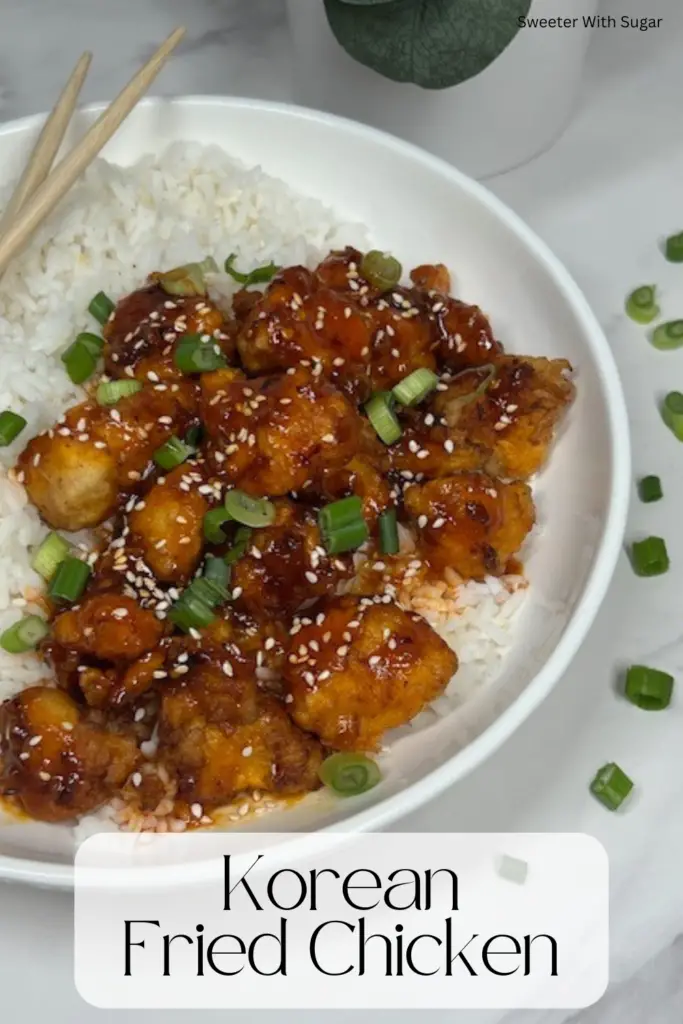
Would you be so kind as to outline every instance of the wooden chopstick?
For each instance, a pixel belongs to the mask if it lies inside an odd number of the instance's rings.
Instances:
[[[113,135],[150,86],[186,32],[185,27],[178,27],[164,42],[149,61],[135,76],[97,120],[70,153],[64,157],[30,199],[26,201],[0,240],[0,275],[4,272],[9,262],[25,245],[40,225]]]
[[[81,56],[51,113],[46,121],[30,156],[29,161],[4,211],[0,224],[0,239],[20,209],[42,184],[50,171],[54,160],[76,106],[80,92],[92,60],[92,53],[86,52]]]

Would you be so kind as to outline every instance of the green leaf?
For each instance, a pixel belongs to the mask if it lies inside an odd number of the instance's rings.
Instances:
[[[507,47],[520,29],[519,19],[527,15],[532,0],[386,0],[370,0],[369,4],[350,0],[324,0],[329,22],[339,43],[354,59],[390,79],[399,82],[410,82],[428,89],[440,89],[454,86],[478,74],[491,64]]]

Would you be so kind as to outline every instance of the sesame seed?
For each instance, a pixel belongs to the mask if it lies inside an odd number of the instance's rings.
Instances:
[[[246,757],[250,757],[253,751],[253,747],[251,746],[247,746],[242,749],[242,756]]]
[[[377,665],[381,662],[381,658],[379,655],[375,655],[369,658],[368,664],[373,667]]]
[[[202,817],[203,813],[203,806],[199,803],[193,803],[190,809],[193,816],[198,819]]]
[[[426,528],[428,521],[428,517],[425,515],[420,515],[417,521],[420,528]]]
[[[336,652],[339,657],[345,657],[348,653],[349,649],[347,645],[343,645],[337,648]]]
[[[41,780],[45,782],[50,781],[51,777],[50,773],[43,771],[42,771],[38,773]]]
[[[34,736],[27,742],[30,747],[35,747],[41,742],[42,738],[42,734]]]
[[[433,529],[440,529],[445,523],[445,518],[439,517],[433,521],[432,526]]]
[[[308,582],[315,585],[318,581],[318,576],[314,572],[308,571],[305,573],[305,577]]]

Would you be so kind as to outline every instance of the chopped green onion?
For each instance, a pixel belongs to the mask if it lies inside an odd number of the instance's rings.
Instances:
[[[42,542],[33,556],[31,563],[32,568],[47,581],[51,579],[59,566],[70,553],[70,545],[57,532],[50,532]]]
[[[399,540],[397,520],[397,514],[395,509],[391,509],[381,513],[379,520],[380,553],[391,555],[398,553],[399,549]]]
[[[667,237],[665,244],[665,256],[668,261],[678,263],[683,262],[683,231],[681,233]]]
[[[638,484],[639,495],[642,502],[646,503],[650,503],[658,501],[663,497],[663,493],[660,478],[655,475],[650,475],[641,479]]]
[[[193,455],[195,454],[195,449],[188,445],[174,434],[158,449],[154,453],[153,457],[158,466],[165,470],[171,470],[180,465]]]
[[[672,391],[667,394],[661,409],[661,415],[663,420],[679,441],[683,441],[683,394],[676,391]]]
[[[31,615],[23,618],[3,632],[0,638],[0,647],[8,653],[17,654],[32,650],[49,634],[49,626],[45,620],[36,615]]]
[[[226,367],[228,364],[219,347],[214,341],[202,341],[200,335],[195,334],[182,336],[173,355],[175,364],[184,374],[189,374],[209,372]]]
[[[420,368],[409,375],[393,388],[393,394],[397,402],[405,406],[411,406],[421,403],[436,387],[439,380],[438,376],[427,368]]]
[[[25,418],[9,410],[5,410],[0,415],[0,447],[6,447],[13,442],[25,427],[27,423]]]
[[[48,595],[53,601],[76,602],[84,591],[91,573],[91,568],[87,563],[75,557],[67,557],[58,566],[52,578],[48,588]]]
[[[245,288],[255,284],[268,283],[281,269],[281,267],[272,262],[268,265],[257,268],[247,273],[241,273],[234,268],[234,263],[237,258],[237,253],[232,253],[225,262],[225,272]]]
[[[381,291],[387,291],[398,284],[402,275],[402,267],[399,261],[389,254],[377,250],[373,250],[364,255],[359,269],[362,277],[372,286]]]
[[[677,320],[660,324],[654,331],[652,335],[652,343],[654,347],[660,350],[674,350],[683,347],[683,320]]]
[[[168,612],[169,620],[186,632],[193,628],[200,628],[210,625],[215,619],[215,608],[229,599],[230,595],[227,586],[229,579],[229,569],[222,559],[208,556],[204,568],[204,575],[193,580]]]
[[[168,612],[168,619],[185,632],[211,625],[216,617],[213,606],[193,590],[191,585],[183,593]]]
[[[100,291],[90,302],[88,309],[91,314],[100,324],[104,325],[115,310],[115,304],[104,292]]]
[[[643,710],[662,710],[669,706],[673,692],[674,680],[673,676],[665,672],[640,665],[633,665],[626,671],[625,694],[629,701]]]
[[[228,595],[228,586],[230,578],[230,568],[224,559],[212,555],[208,555],[205,560],[202,575],[203,579],[210,582],[224,594],[223,600],[227,599]]]
[[[206,273],[218,273],[218,266],[212,257],[207,257],[204,261],[189,263],[165,272],[153,276],[166,294],[183,297],[200,296],[206,295],[207,290],[205,277]]]
[[[393,406],[394,400],[391,392],[382,391],[375,393],[365,405],[365,410],[372,425],[380,439],[387,445],[391,445],[401,437],[402,431],[399,421],[395,414]]]
[[[254,498],[235,488],[226,494],[224,503],[227,511],[235,521],[244,525],[255,528],[261,528],[269,526],[274,522],[276,514],[275,506],[265,498]]]
[[[189,589],[193,597],[199,600],[212,609],[230,599],[230,592],[219,582],[216,579],[205,576],[194,579]]]
[[[219,544],[224,542],[228,538],[222,526],[233,519],[230,515],[223,507],[213,509],[206,513],[204,517],[203,524],[204,536],[211,544]]]
[[[363,507],[361,498],[357,496],[350,496],[323,507],[319,512],[318,521],[324,545],[329,554],[337,554],[355,550],[363,545],[369,537],[369,532],[367,524],[363,516]]]
[[[239,526],[236,530],[234,535],[233,544],[225,556],[225,560],[228,565],[232,565],[242,558],[246,552],[251,540],[252,534],[252,529],[245,526]]]
[[[669,559],[665,543],[662,538],[651,536],[639,542],[635,542],[632,546],[632,553],[631,558],[634,571],[638,576],[647,577],[665,574],[669,568]]]
[[[88,332],[78,334],[75,340],[62,355],[61,359],[65,366],[68,375],[74,384],[80,384],[89,378],[94,372],[104,344],[103,338]]]
[[[613,811],[617,810],[633,789],[633,783],[616,763],[608,763],[598,771],[590,786],[591,791],[608,809]]]
[[[200,444],[204,435],[203,425],[199,424],[189,428],[184,439],[186,444],[196,449]]]
[[[381,781],[381,773],[379,767],[375,761],[362,754],[352,753],[337,753],[325,758],[319,770],[319,776],[324,785],[331,789],[339,796],[348,797],[359,795],[375,787]]]
[[[96,399],[99,405],[105,406],[114,405],[121,399],[132,395],[142,390],[142,384],[136,380],[116,380],[114,381],[103,382],[98,385],[96,393]]]
[[[650,324],[660,313],[660,308],[656,301],[655,286],[640,286],[630,293],[627,298],[625,307],[627,315],[635,321],[641,324]]]

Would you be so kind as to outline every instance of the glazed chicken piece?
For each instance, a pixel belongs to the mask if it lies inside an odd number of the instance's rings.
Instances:
[[[105,340],[104,356],[106,373],[113,378],[132,377],[144,383],[182,379],[182,372],[174,365],[175,344],[182,336],[195,334],[212,338],[229,361],[235,355],[234,325],[226,320],[222,312],[205,296],[182,297],[169,295],[158,285],[152,285],[131,293],[118,303],[113,315],[103,328]]]
[[[342,750],[372,750],[376,748],[384,732],[409,722],[428,703],[440,694],[457,669],[457,656],[420,616],[403,611],[398,605],[375,599],[346,596],[318,604],[307,618],[302,619],[298,631],[295,624],[285,671],[285,683],[290,695],[289,712],[300,727],[319,736],[325,745]]]
[[[163,624],[150,609],[141,608],[135,600],[125,594],[109,593],[97,593],[83,598],[79,604],[58,614],[54,619],[52,634],[55,643],[83,655],[106,661],[134,661],[155,647],[160,640],[164,630]]]
[[[447,421],[453,437],[490,453],[482,465],[491,474],[514,479],[527,479],[539,470],[545,462],[559,421],[574,397],[575,388],[568,376],[572,368],[567,360],[509,356],[503,356],[495,362],[495,372],[484,370],[460,374],[445,391],[436,394],[433,404],[434,411]]]
[[[224,804],[241,792],[254,789],[285,796],[307,792],[318,787],[317,771],[322,761],[322,751],[317,741],[299,730],[276,699],[263,693],[254,680],[254,661],[244,657],[236,647],[229,647],[223,652],[221,661],[208,660],[192,665],[188,675],[164,688],[159,724],[160,760],[179,781],[178,796],[190,803],[199,802],[203,808]]]
[[[32,818],[52,822],[64,821],[96,809],[111,798],[136,767],[140,756],[136,744],[130,737],[90,723],[74,701],[62,691],[35,685],[0,706],[0,790],[13,795]]]
[[[487,318],[478,306],[465,303],[450,295],[451,283],[449,271],[443,264],[421,266],[412,271],[411,276],[416,292],[426,304],[432,324],[432,336],[436,355],[440,366],[453,373],[469,367],[493,363],[503,351],[502,345],[494,337],[491,326]]]
[[[326,288],[321,288],[311,272],[302,267],[293,267],[283,271],[275,277],[260,300],[253,305],[244,322],[238,337],[237,344],[243,366],[251,374],[267,374],[299,365],[320,365],[326,375],[342,389],[363,399],[369,395],[367,372],[373,336],[371,320],[352,299]]]
[[[487,575],[502,575],[508,561],[517,552],[535,523],[535,511],[530,487],[522,483],[505,483],[482,473],[468,473],[435,480],[410,487],[404,497],[406,510],[416,520],[420,533],[419,547],[432,568],[441,571],[450,567],[465,578],[481,579]]]
[[[405,481],[410,482],[450,475],[480,468],[485,461],[488,453],[469,443],[448,427],[444,418],[434,414],[427,403],[424,408],[402,409],[399,416],[403,432],[401,438],[387,449],[391,467]]]
[[[360,270],[363,257],[363,253],[348,245],[345,249],[332,251],[318,266],[315,271],[315,279],[321,287],[333,290],[367,303],[379,294],[361,274]]]
[[[196,460],[189,460],[173,470],[151,487],[134,505],[128,517],[129,542],[139,548],[141,555],[156,577],[162,581],[182,583],[190,579],[200,564],[204,544],[203,521],[205,514],[220,496],[220,489],[206,481]]]
[[[375,329],[370,373],[374,390],[390,389],[416,369],[426,368],[436,372],[437,364],[433,351],[434,343],[429,316],[429,300],[413,290],[397,286],[379,297],[369,307]]]
[[[149,469],[153,453],[174,433],[183,434],[194,418],[195,385],[186,380],[177,383],[147,387],[136,394],[122,399],[114,406],[101,406],[93,402],[86,402],[70,409],[56,426],[32,439],[19,458],[17,467],[31,499],[47,523],[54,528],[74,531],[99,525],[116,512],[120,497],[136,489],[140,480]]]
[[[339,469],[324,471],[315,489],[316,494],[331,502],[353,495],[359,496],[363,502],[363,515],[369,527],[373,528],[380,514],[393,505],[391,488],[385,476],[371,462],[367,457],[360,455],[351,460],[347,465]]]
[[[299,608],[304,601],[331,593],[340,581],[351,576],[353,571],[352,560],[347,556],[328,556],[322,541],[315,512],[286,500],[276,501],[276,520],[271,526],[253,531],[250,544],[246,554],[234,565],[232,577],[233,594],[238,593],[237,601],[253,614],[288,616]]]
[[[360,416],[348,400],[327,381],[303,368],[274,377],[227,381],[216,390],[214,374],[208,384],[202,381],[201,417],[210,439],[207,456],[217,475],[253,496],[279,496],[301,489],[326,469],[346,465],[357,449],[361,428]]]
[[[435,292],[445,295],[450,295],[452,285],[450,272],[444,264],[426,264],[416,267],[410,274],[411,281],[417,289],[430,293]]]

